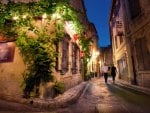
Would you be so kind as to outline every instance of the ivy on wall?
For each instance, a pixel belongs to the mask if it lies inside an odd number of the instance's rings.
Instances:
[[[88,40],[85,36],[85,35],[82,34],[79,39],[79,41],[80,39],[79,44],[82,45],[82,52],[84,53],[83,58],[83,69],[84,73],[83,71],[84,75],[83,76],[84,80],[86,80],[88,72],[87,68],[88,60],[88,58],[89,60],[91,56],[89,55],[91,55],[90,52],[90,47],[91,43],[92,43],[94,42],[90,39],[92,38],[88,38]]]
[[[35,92],[36,96],[40,95],[39,94],[39,87],[41,83],[45,83],[49,81],[53,81],[52,71],[57,54],[55,48],[55,42],[59,40],[64,35],[64,31],[63,24],[67,21],[71,21],[73,22],[75,26],[75,30],[78,34],[82,34],[83,30],[83,28],[78,19],[78,18],[77,14],[73,8],[69,5],[68,0],[41,0],[37,2],[22,3],[20,2],[16,3],[12,2],[7,2],[9,3],[5,4],[0,3],[0,35],[2,35],[8,39],[16,40],[16,42],[20,50],[20,52],[23,58],[26,65],[26,69],[23,75],[24,79],[23,86],[24,95],[25,97],[29,97],[31,93],[31,92]],[[88,47],[85,42],[84,44],[85,39],[81,38],[80,39],[81,45],[85,52],[88,51]],[[44,19],[44,23],[45,24],[40,27],[34,23],[39,20],[42,22]],[[56,17],[53,19],[54,14],[59,14],[60,18]],[[54,25],[53,31],[52,29],[50,32],[49,27],[53,25]]]

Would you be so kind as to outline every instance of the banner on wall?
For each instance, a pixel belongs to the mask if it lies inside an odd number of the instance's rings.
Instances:
[[[4,43],[0,43],[0,63],[11,62],[13,62],[15,49],[15,44],[12,42],[2,42]]]

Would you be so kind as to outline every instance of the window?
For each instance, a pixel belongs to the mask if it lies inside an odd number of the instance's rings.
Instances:
[[[118,59],[118,63],[119,73],[120,76],[124,76],[127,75],[127,65],[126,60],[124,55],[119,61]]]
[[[77,70],[77,65],[78,55],[77,57],[78,53],[77,55],[78,49],[78,48],[76,44],[74,43],[72,43],[72,74],[76,74],[78,69]]]
[[[61,68],[62,66],[61,70],[61,74],[65,74],[68,70],[69,58],[69,42],[65,39],[67,37],[64,37],[64,39],[62,41],[62,61]]]
[[[150,51],[149,53],[148,48],[146,43],[146,39],[145,38],[141,38],[137,40],[136,40],[135,44],[136,56],[138,65],[138,69],[141,70],[150,70],[150,56],[149,58],[150,54]]]
[[[140,3],[139,0],[128,0],[129,4],[129,7],[131,18],[132,19],[136,18],[138,15],[139,17],[139,15],[141,11],[140,7]]]

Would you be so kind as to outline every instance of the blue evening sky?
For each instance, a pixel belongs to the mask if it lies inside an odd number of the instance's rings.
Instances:
[[[109,16],[110,12],[111,0],[84,0],[85,6],[87,11],[86,11],[88,18],[89,21],[93,23],[94,23],[95,26],[98,34],[99,40],[99,47],[102,47],[110,45],[109,27],[108,26]]]

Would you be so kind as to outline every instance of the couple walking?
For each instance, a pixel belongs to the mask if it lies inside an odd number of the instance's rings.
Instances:
[[[107,66],[105,62],[103,68],[102,66],[102,71],[105,81],[105,83],[107,83],[108,75],[109,70],[110,72],[110,73],[112,77],[113,83],[115,83],[116,71],[117,73],[116,67],[113,65],[110,67]]]

